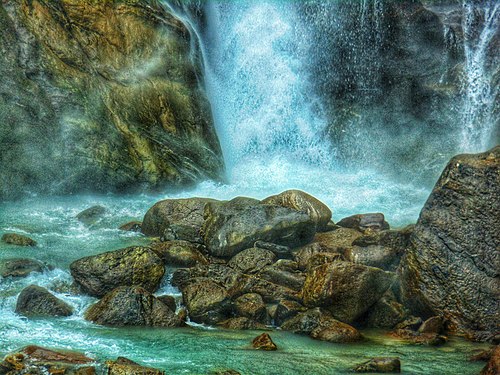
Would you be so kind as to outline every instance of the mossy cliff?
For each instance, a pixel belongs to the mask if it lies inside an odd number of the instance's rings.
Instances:
[[[153,0],[105,1],[77,0],[6,0],[0,6],[0,146],[0,197],[9,198],[28,193],[64,193],[82,191],[119,191],[181,186],[206,178],[218,178],[224,168],[220,148],[214,129],[210,107],[204,92],[198,46],[186,25]]]

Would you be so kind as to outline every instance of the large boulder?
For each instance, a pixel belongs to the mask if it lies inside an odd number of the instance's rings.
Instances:
[[[323,203],[316,198],[300,190],[288,190],[277,195],[271,196],[263,200],[262,203],[266,204],[277,205],[293,209],[299,211],[306,212],[316,224],[317,230],[324,230],[331,219],[332,213],[330,209]]]
[[[30,317],[43,316],[68,316],[73,314],[73,308],[65,302],[55,296],[46,289],[35,285],[30,285],[22,290],[18,297],[15,310],[17,314],[19,314]]]
[[[142,223],[142,232],[148,236],[161,237],[165,240],[183,240],[198,243],[203,243],[200,232],[202,226],[204,221],[204,209],[206,204],[216,200],[205,198],[188,198],[186,199],[169,199],[158,202],[147,211]]]
[[[487,152],[473,155],[460,155],[453,158],[443,172],[422,210],[411,239],[412,244],[402,262],[402,287],[404,300],[414,313],[425,317],[439,315],[449,321],[451,330],[462,331],[475,330],[492,332],[498,329],[500,318],[498,303],[500,296],[500,254],[498,250],[500,236],[500,145]]]
[[[159,242],[150,245],[151,249],[164,261],[167,266],[184,267],[192,267],[198,264],[208,264],[207,260],[199,250],[197,245],[187,241],[177,240],[175,241]]]
[[[19,246],[35,246],[37,245],[36,241],[35,241],[27,236],[15,233],[4,233],[1,238],[2,242],[6,243],[7,244]]]
[[[42,273],[47,267],[41,262],[33,259],[19,258],[14,259],[6,259],[0,261],[0,277],[24,277],[28,276],[31,272],[37,272]]]
[[[303,290],[303,300],[305,305],[311,307],[317,306],[326,308],[332,312],[333,316],[341,321],[348,323],[352,323],[366,312],[373,305],[377,302],[390,287],[394,279],[394,274],[377,268],[354,264],[347,262],[335,262],[322,265],[313,269],[308,272],[305,284]]]
[[[0,75],[4,77],[0,83],[0,166],[0,198],[32,193],[64,193],[80,191],[115,191],[153,189],[186,185],[209,178],[219,179],[223,168],[221,152],[215,132],[209,103],[204,91],[199,45],[181,20],[157,1],[87,1],[61,0],[57,2],[14,0],[0,4]]]
[[[101,325],[110,326],[143,326],[166,327],[175,327],[180,326],[182,322],[169,307],[142,287],[135,286],[131,287],[123,286],[115,289],[104,296],[100,301],[89,307],[85,313],[85,319]]]
[[[243,250],[252,247],[258,240],[291,247],[301,246],[311,241],[316,231],[316,223],[305,213],[279,206],[263,204],[242,198],[236,198],[228,202],[214,202],[206,205],[204,214],[205,220],[202,230],[205,243],[212,255],[222,257],[231,257]]]
[[[80,259],[71,263],[70,268],[71,273],[76,283],[84,293],[97,297],[102,297],[107,293],[120,286],[140,286],[153,293],[159,286],[165,271],[162,260],[151,249],[143,247],[130,247]]]

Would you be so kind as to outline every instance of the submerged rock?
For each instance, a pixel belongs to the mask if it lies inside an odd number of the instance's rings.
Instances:
[[[205,243],[212,255],[220,257],[231,257],[243,250],[251,247],[259,240],[285,246],[294,247],[303,245],[311,241],[316,230],[316,225],[306,213],[279,206],[261,204],[257,201],[246,198],[236,198],[228,202],[213,202],[206,205],[204,214],[205,220],[202,230]]]
[[[262,201],[263,204],[278,205],[307,213],[315,224],[318,231],[323,231],[331,220],[332,214],[331,210],[323,203],[316,198],[300,190],[288,190],[277,195],[271,196]]]
[[[17,314],[19,314],[30,317],[43,316],[70,316],[73,312],[73,308],[68,304],[55,296],[46,289],[35,285],[30,285],[22,290],[18,297],[15,310]]]
[[[120,226],[119,229],[125,231],[137,232],[141,232],[142,226],[142,222],[138,221],[131,221]]]
[[[86,225],[90,225],[94,224],[99,220],[106,214],[107,210],[105,207],[98,205],[88,208],[76,215],[76,217],[78,220]]]
[[[12,259],[0,260],[0,276],[5,277],[24,277],[28,276],[31,272],[37,272],[42,273],[46,268],[45,264],[37,260],[31,259],[19,258],[21,259]]]
[[[446,167],[422,210],[411,239],[412,244],[402,262],[402,287],[405,303],[416,313],[423,316],[439,315],[449,321],[451,330],[462,331],[472,330],[493,332],[497,330],[500,319],[500,311],[498,307],[500,284],[500,254],[497,247],[500,242],[500,172],[500,145],[487,152],[473,155],[460,155],[453,158]]]
[[[262,334],[253,339],[252,344],[253,348],[257,349],[258,350],[273,351],[277,350],[277,346],[276,345],[272,340],[269,334],[265,333]]]
[[[104,296],[100,301],[89,307],[85,313],[85,319],[101,325],[110,326],[142,326],[165,327],[179,327],[183,322],[168,306],[143,288],[135,286],[130,287],[126,286],[122,286],[115,289]]]
[[[202,226],[204,221],[204,209],[206,204],[210,202],[215,202],[215,200],[207,198],[189,198],[185,199],[169,199],[158,202],[148,210],[143,220],[142,227],[142,231],[145,235],[155,237],[162,237],[165,241],[182,240],[198,243],[203,243],[200,232]]]
[[[165,271],[164,266],[162,261],[151,249],[143,247],[131,247],[122,249],[80,259],[71,263],[70,268],[71,273],[75,281],[84,293],[97,297],[102,297],[107,293],[120,286],[141,286],[150,292],[154,292],[160,284]]]
[[[198,264],[208,264],[207,260],[199,250],[197,245],[187,241],[175,240],[177,241],[171,241],[155,243],[151,245],[151,249],[164,261],[167,266],[186,267],[192,267]]]
[[[32,247],[37,245],[37,242],[27,236],[15,233],[6,233],[2,236],[1,240],[6,243],[8,244],[15,245],[19,246]]]
[[[401,363],[399,358],[395,357],[375,357],[366,362],[356,366],[354,369],[355,372],[362,373],[401,373]]]
[[[135,362],[123,357],[119,357],[114,361],[106,361],[107,375],[134,375],[138,374],[145,375],[164,375],[165,372],[154,368],[142,366]]]
[[[351,323],[363,315],[373,305],[381,298],[391,285],[394,279],[394,274],[380,269],[346,262],[335,262],[320,266],[308,272],[305,284],[303,290],[303,300],[305,305],[311,307],[317,306],[326,308],[331,311],[334,317],[344,322]]]

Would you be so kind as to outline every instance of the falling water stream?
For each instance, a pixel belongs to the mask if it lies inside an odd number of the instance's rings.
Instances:
[[[139,220],[155,201],[168,197],[206,196],[221,199],[242,195],[260,198],[291,188],[302,189],[316,196],[331,207],[335,220],[351,214],[363,212],[383,212],[394,227],[414,223],[431,187],[414,184],[410,173],[407,180],[396,180],[379,169],[349,168],[335,158],[335,145],[325,139],[325,130],[328,126],[324,98],[316,92],[312,62],[317,35],[304,16],[297,2],[277,1],[209,1],[203,3],[206,24],[202,28],[181,2],[164,2],[188,24],[202,51],[206,87],[226,162],[227,183],[203,182],[192,190],[174,194],[123,196],[77,196],[46,198],[30,197],[22,201],[0,203],[0,234],[13,231],[28,234],[40,244],[35,248],[21,249],[0,243],[0,259],[32,257],[56,267],[42,273],[34,273],[25,279],[0,279],[0,356],[28,344],[78,350],[96,358],[105,359],[124,356],[146,365],[164,369],[169,373],[201,374],[217,368],[233,368],[245,374],[347,374],[354,364],[373,356],[400,356],[406,374],[477,374],[483,364],[467,362],[466,358],[476,347],[457,338],[441,348],[409,346],[374,331],[364,332],[369,340],[361,344],[341,345],[325,343],[279,331],[273,332],[273,337],[280,349],[276,354],[250,351],[249,342],[256,332],[237,332],[201,327],[181,329],[105,328],[86,322],[82,314],[95,299],[71,294],[68,266],[72,261],[84,256],[148,242],[142,235],[116,230],[119,225],[131,220]],[[466,95],[464,139],[475,139],[462,150],[478,151],[486,145],[495,125],[489,100],[495,97],[495,87],[484,81],[485,71],[484,56],[498,27],[499,4],[492,1],[480,32],[465,41],[467,79],[464,88]],[[75,316],[59,319],[26,319],[14,313],[16,299],[21,289],[32,283],[47,287],[75,308]],[[383,1],[364,1],[356,5],[360,22],[367,28],[378,28],[375,37],[366,37],[365,42],[373,45],[374,51],[358,47],[361,64],[377,55]],[[106,206],[109,213],[97,224],[88,228],[74,218],[78,212],[96,203]],[[377,64],[374,69],[359,68],[368,75],[360,90],[378,89]],[[336,7],[328,2],[316,2],[330,21],[334,28]],[[465,3],[464,29],[476,27],[471,6]],[[158,294],[175,292],[168,283],[170,272]],[[356,132],[350,138],[355,148]],[[374,143],[388,140],[374,139]]]

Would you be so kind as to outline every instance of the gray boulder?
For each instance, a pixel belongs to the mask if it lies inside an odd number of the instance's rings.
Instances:
[[[65,302],[56,297],[46,289],[35,285],[30,285],[22,290],[17,300],[15,313],[30,317],[41,316],[68,316],[73,314],[73,308]]]

